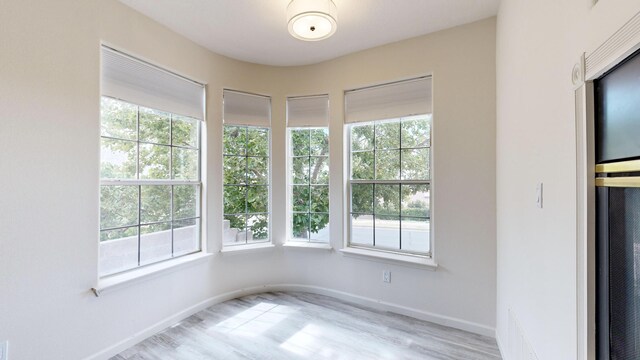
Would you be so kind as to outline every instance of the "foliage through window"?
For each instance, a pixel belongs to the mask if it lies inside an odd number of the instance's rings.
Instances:
[[[199,251],[201,247],[200,236],[200,121],[196,119],[151,109],[106,97],[101,99],[100,237],[100,275],[104,276]]]
[[[269,128],[246,126],[225,125],[223,138],[224,150],[224,245],[235,245],[269,241],[269,149],[270,145]]]
[[[314,242],[329,242],[329,147],[328,128],[291,128],[289,132],[289,149],[290,187],[289,191],[291,222],[290,234],[293,240],[302,240]]]
[[[420,254],[430,254],[430,181],[431,115],[423,115],[398,119],[354,124],[349,126],[350,136],[350,178],[349,182],[350,200],[350,246],[363,247]]]

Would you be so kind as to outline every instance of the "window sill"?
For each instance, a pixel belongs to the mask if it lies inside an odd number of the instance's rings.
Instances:
[[[98,297],[108,290],[112,290],[118,288],[127,284],[132,283],[157,276],[157,275],[180,269],[186,266],[204,261],[212,257],[211,253],[200,252],[190,255],[188,255],[135,269],[123,273],[106,276],[99,279],[96,287],[91,289],[96,297]]]
[[[437,269],[438,265],[432,258],[413,255],[393,253],[359,248],[346,247],[340,250],[344,256],[359,258],[365,260],[387,262],[412,267],[423,268],[434,271]]]
[[[250,244],[242,245],[235,245],[224,247],[219,251],[224,255],[233,255],[264,251],[271,250],[275,248],[274,244],[270,242],[265,242],[263,243]]]
[[[316,243],[312,242],[294,241],[289,241],[283,244],[284,249],[285,248],[300,249],[313,249],[330,251],[334,248],[328,243]]]

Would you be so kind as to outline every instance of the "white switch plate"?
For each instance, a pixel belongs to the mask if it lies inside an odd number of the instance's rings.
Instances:
[[[383,282],[388,283],[392,282],[391,281],[391,272],[387,270],[384,270],[383,273]]]
[[[0,342],[0,360],[8,360],[8,341],[2,341],[4,342]]]
[[[536,187],[536,204],[538,208],[543,208],[543,183],[538,183]]]

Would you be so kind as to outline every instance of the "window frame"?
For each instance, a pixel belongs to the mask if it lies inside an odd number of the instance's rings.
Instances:
[[[137,266],[124,270],[103,274],[98,270],[98,279],[105,279],[120,276],[138,271],[144,268],[157,266],[159,264],[168,263],[192,255],[205,252],[205,244],[203,240],[203,215],[205,211],[204,206],[204,183],[202,179],[204,161],[202,151],[203,146],[204,120],[152,108],[108,95],[100,94],[100,107],[102,112],[102,102],[103,98],[131,105],[136,107],[136,140],[127,139],[110,136],[105,136],[100,133],[99,138],[102,147],[102,140],[105,139],[135,143],[136,149],[136,179],[104,179],[101,174],[102,166],[102,155],[100,155],[99,182],[99,197],[103,186],[136,186],[138,191],[138,206],[137,223],[124,226],[111,227],[102,229],[99,221],[98,234],[98,243],[107,242],[112,240],[100,240],[100,235],[103,231],[107,231],[137,227],[138,248],[137,253]],[[171,223],[171,257],[164,259],[141,264],[141,227],[164,223]],[[142,202],[142,186],[171,186],[170,205],[170,219],[165,221],[151,222],[142,222],[141,216]],[[140,145],[169,146],[169,179],[140,179]],[[140,140],[140,116],[142,108],[169,114],[169,145]],[[173,172],[173,148],[197,150],[197,180],[179,179],[170,179]],[[197,250],[174,256],[174,222],[187,221],[195,220],[197,233]],[[174,186],[195,186],[196,194],[196,217],[174,219]],[[197,127],[197,148],[187,146],[173,145],[173,116],[188,118],[196,121]],[[102,128],[102,116],[100,116],[100,123]],[[98,262],[100,264],[100,252]],[[99,215],[101,211],[99,207]]]
[[[307,184],[294,184],[292,180],[293,178],[293,159],[296,158],[306,157],[310,159],[313,157],[327,157],[327,167],[330,173],[331,156],[330,139],[330,130],[329,126],[317,126],[309,127],[302,126],[298,127],[288,127],[286,131],[286,155],[287,159],[286,168],[287,173],[286,182],[286,189],[287,193],[286,198],[286,219],[287,223],[286,236],[286,242],[292,245],[313,245],[324,246],[331,244],[330,234],[326,241],[313,240],[310,235],[308,239],[293,236],[293,217],[294,213],[304,213],[293,211],[293,186],[298,185],[302,186],[306,185],[310,189],[312,185],[321,186],[326,186],[329,194],[331,193],[330,179],[328,178],[326,184],[312,184],[310,180]],[[317,155],[295,156],[292,151],[292,132],[301,130],[326,130],[327,136],[328,152],[324,155]],[[305,212],[310,216],[313,214],[327,214],[329,221],[326,226],[330,231],[331,216],[330,201],[326,212],[312,212],[309,204],[309,211]],[[311,193],[309,190],[309,196],[311,199]]]
[[[346,161],[345,186],[344,190],[346,206],[345,217],[345,239],[344,244],[346,250],[352,249],[375,253],[421,258],[432,259],[434,254],[433,241],[434,228],[433,223],[433,195],[434,191],[433,180],[433,113],[424,113],[426,114],[413,115],[387,119],[380,119],[362,122],[344,123],[346,137],[345,152]],[[429,252],[406,251],[399,249],[382,248],[375,246],[375,190],[373,194],[373,217],[374,223],[372,231],[373,233],[373,245],[355,244],[351,243],[352,229],[352,196],[351,192],[352,184],[373,184],[375,189],[376,184],[389,185],[399,185],[401,190],[402,185],[429,185],[429,212],[427,218],[429,222]],[[374,125],[374,146],[372,152],[374,152],[373,169],[375,179],[376,176],[376,169],[375,164],[376,160],[375,153],[378,149],[375,146],[375,139],[376,133],[374,124],[395,121],[400,122],[400,133],[402,130],[402,120],[409,120],[426,116],[429,124],[429,169],[429,180],[370,180],[352,179],[352,130],[354,126],[367,124]],[[399,242],[401,247],[402,241],[401,237],[402,229],[401,220],[403,215],[399,215],[400,222],[398,230],[400,233]],[[399,170],[401,178],[402,170],[402,157],[400,154],[399,161]],[[400,140],[399,146],[397,150],[402,154],[402,149],[414,149],[412,148],[403,148]]]
[[[225,252],[249,248],[270,246],[273,245],[273,232],[272,190],[273,180],[272,161],[273,157],[272,150],[272,126],[249,125],[229,123],[231,124],[222,124],[222,169],[221,173],[222,195],[222,225],[227,215],[242,215],[246,216],[244,230],[248,229],[247,224],[249,214],[260,215],[267,215],[267,228],[268,236],[265,240],[248,242],[245,235],[245,243],[230,244],[224,242],[224,226],[222,226],[221,251]],[[239,127],[247,129],[252,128],[267,130],[267,144],[268,148],[266,157],[268,163],[267,170],[268,172],[266,185],[253,185],[254,186],[266,186],[268,194],[267,197],[267,213],[249,213],[246,204],[247,191],[245,194],[245,213],[226,214],[224,206],[225,198],[225,186],[242,186],[246,188],[252,185],[247,183],[243,184],[226,184],[224,179],[225,171],[225,157],[230,156],[241,157],[247,159],[250,157],[262,157],[260,156],[248,156],[246,150],[246,143],[244,155],[229,154],[225,153],[224,134],[226,127]]]

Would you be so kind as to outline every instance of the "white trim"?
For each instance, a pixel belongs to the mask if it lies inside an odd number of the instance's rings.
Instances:
[[[237,245],[228,245],[223,247],[220,251],[223,255],[234,255],[242,253],[247,253],[265,251],[274,249],[275,245],[270,241],[268,242],[264,242],[251,244]]]
[[[494,336],[494,337],[496,341],[498,349],[500,353],[502,360],[509,360],[509,358],[507,356],[506,348],[502,345],[503,343],[500,338],[497,329],[494,335]]]
[[[290,240],[281,245],[285,248],[300,249],[308,249],[325,250],[329,251],[334,250],[330,243],[323,243],[304,241],[300,241]]]
[[[427,257],[396,253],[387,252],[383,251],[349,247],[346,247],[339,250],[343,255],[371,261],[392,263],[394,264],[422,268],[434,271],[437,269],[438,265],[431,257]]]
[[[200,251],[194,254],[182,256],[155,264],[137,268],[133,270],[104,277],[99,279],[95,288],[91,289],[96,296],[101,296],[104,292],[116,289],[124,285],[155,277],[155,276],[179,269],[185,266],[197,263],[211,258],[213,254]]]
[[[311,293],[323,295],[381,310],[412,317],[421,320],[466,331],[493,338],[496,334],[495,328],[466,320],[433,313],[392,303],[377,299],[357,295],[341,291],[317,286],[294,284],[275,284],[250,287],[227,292],[207,299],[173,315],[167,317],[121,341],[98,352],[84,359],[87,360],[97,360],[108,359],[136,344],[174,324],[202,310],[219,303],[244,296],[268,292],[290,292],[294,291]]]
[[[586,71],[586,79],[592,80],[597,78],[615,66],[624,59],[640,48],[640,12],[634,16],[594,51],[587,55],[585,63]]]

